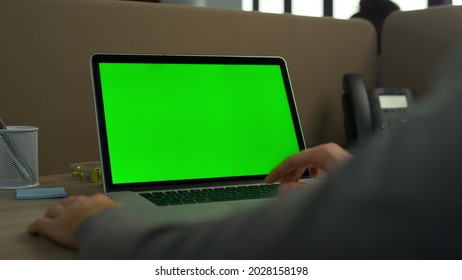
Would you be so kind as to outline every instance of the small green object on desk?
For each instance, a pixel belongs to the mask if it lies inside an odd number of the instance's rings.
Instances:
[[[43,199],[56,198],[60,198],[65,197],[68,195],[63,187],[56,187],[54,188],[44,188],[22,189],[18,189],[16,193],[16,199],[19,200]]]

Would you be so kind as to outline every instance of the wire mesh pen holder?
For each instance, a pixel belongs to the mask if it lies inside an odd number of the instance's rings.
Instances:
[[[14,189],[35,187],[39,185],[38,172],[38,128],[30,126],[8,126],[7,129],[0,129],[0,189]]]

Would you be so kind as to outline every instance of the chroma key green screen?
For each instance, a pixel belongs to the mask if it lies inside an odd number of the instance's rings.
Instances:
[[[265,175],[286,157],[300,150],[292,118],[280,65],[262,65],[154,63],[100,63],[99,67],[112,178],[114,184],[153,181],[164,181],[256,175]]]

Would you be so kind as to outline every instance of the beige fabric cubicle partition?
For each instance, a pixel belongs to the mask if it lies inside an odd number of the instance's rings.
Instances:
[[[69,172],[69,163],[99,160],[89,63],[90,55],[97,52],[114,53],[208,54],[239,55],[275,55],[284,57],[287,61],[307,144],[313,145],[328,141],[344,144],[343,120],[340,97],[342,93],[341,79],[344,73],[358,72],[364,75],[369,86],[374,84],[376,39],[372,25],[362,20],[341,20],[213,9],[137,2],[94,0],[75,0],[71,1],[55,0],[1,0],[0,5],[0,32],[2,39],[0,46],[0,115],[7,123],[17,125],[35,125],[39,127],[39,158],[41,175]]]
[[[386,21],[383,28],[382,49],[382,82],[384,86],[409,87],[415,90],[419,96],[423,96],[431,85],[432,79],[440,64],[442,59],[457,47],[462,47],[462,6],[440,6],[422,10],[393,13]]]

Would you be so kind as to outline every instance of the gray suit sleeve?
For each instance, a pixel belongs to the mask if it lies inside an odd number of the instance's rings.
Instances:
[[[462,158],[462,57],[457,57],[449,66],[432,90],[433,95],[438,96],[402,129],[388,139],[376,139],[361,151],[354,160],[330,176],[320,188],[296,191],[268,206],[222,220],[198,224],[153,225],[136,219],[126,209],[111,209],[89,218],[81,225],[76,234],[81,246],[81,253],[84,258],[99,259],[317,259],[460,259],[462,255],[462,206],[462,174],[460,162]]]

